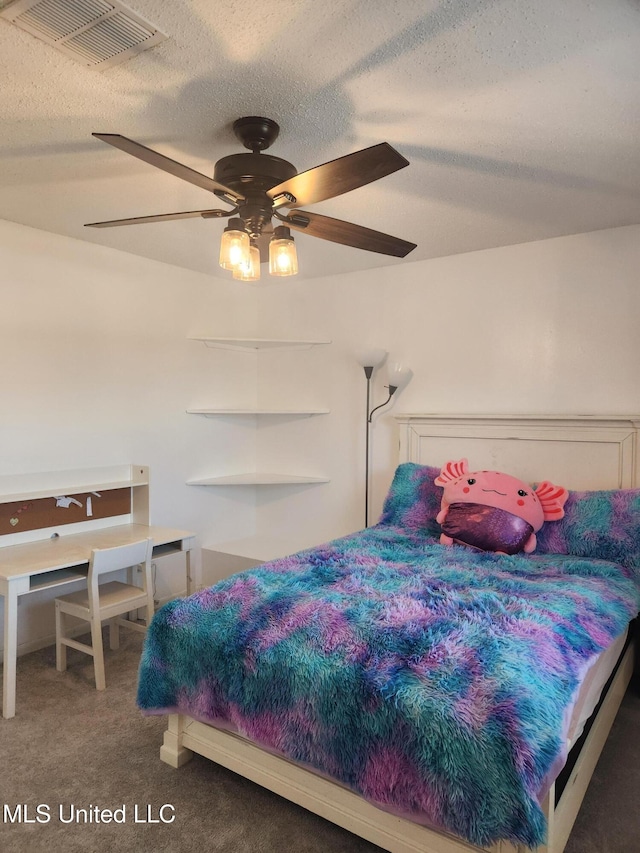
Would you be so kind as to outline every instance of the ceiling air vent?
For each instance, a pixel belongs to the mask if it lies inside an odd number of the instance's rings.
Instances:
[[[119,63],[165,40],[167,36],[117,0],[18,0],[0,10],[0,15],[86,66],[103,69]]]

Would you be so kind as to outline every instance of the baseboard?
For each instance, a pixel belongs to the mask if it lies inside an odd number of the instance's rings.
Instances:
[[[50,646],[55,646],[56,640],[55,632],[52,634],[19,644],[17,648],[17,653],[18,657],[37,651]],[[68,636],[75,637],[89,633],[88,627],[80,625],[70,631]]]
[[[55,633],[54,633],[18,644],[17,651],[18,657],[55,645],[56,640]],[[186,590],[176,595],[172,595],[155,600],[156,610],[175,598],[186,596]],[[70,630],[69,636],[73,638],[89,633],[89,626],[88,625],[80,625]]]

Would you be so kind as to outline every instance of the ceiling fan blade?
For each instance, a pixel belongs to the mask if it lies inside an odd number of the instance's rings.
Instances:
[[[416,248],[416,244],[370,229],[351,223],[302,210],[294,210],[286,217],[281,217],[289,227],[322,239],[365,250],[398,257],[403,257]]]
[[[234,211],[216,210],[201,210],[199,211],[190,211],[137,217],[92,223],[85,224],[85,227],[89,227],[102,228],[126,225],[152,223],[157,222],[190,218],[196,217],[209,218],[215,218],[225,216],[229,216]]]
[[[284,194],[290,194],[294,200],[288,200],[281,206],[307,205],[338,196],[379,179],[409,165],[408,161],[386,142],[378,144],[349,154],[301,173],[268,190],[267,194],[273,199]]]
[[[123,151],[136,157],[145,162],[206,190],[213,192],[219,191],[229,197],[230,203],[245,198],[240,194],[217,182],[211,178],[124,136],[117,134],[92,133],[93,136]]]

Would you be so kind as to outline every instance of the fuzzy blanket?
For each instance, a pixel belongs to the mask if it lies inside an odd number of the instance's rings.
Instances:
[[[546,826],[539,802],[564,759],[563,729],[579,683],[593,657],[623,631],[640,606],[639,593],[629,570],[612,563],[558,555],[505,556],[440,545],[423,533],[384,524],[236,575],[185,599],[170,602],[157,613],[148,632],[140,670],[138,704],[147,713],[181,712],[235,730],[264,746],[335,779],[386,810],[453,832],[480,846],[503,838],[533,846],[544,842]]]

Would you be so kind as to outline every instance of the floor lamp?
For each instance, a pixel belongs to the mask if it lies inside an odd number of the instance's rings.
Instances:
[[[397,390],[405,386],[412,376],[412,372],[398,362],[392,362],[388,364],[387,369],[389,383],[387,387],[388,397],[383,403],[371,409],[371,380],[375,369],[384,363],[388,354],[384,349],[368,349],[358,353],[356,357],[358,362],[363,367],[366,379],[366,427],[365,460],[365,527],[369,527],[370,479],[370,450],[371,428],[374,413],[388,405]]]

